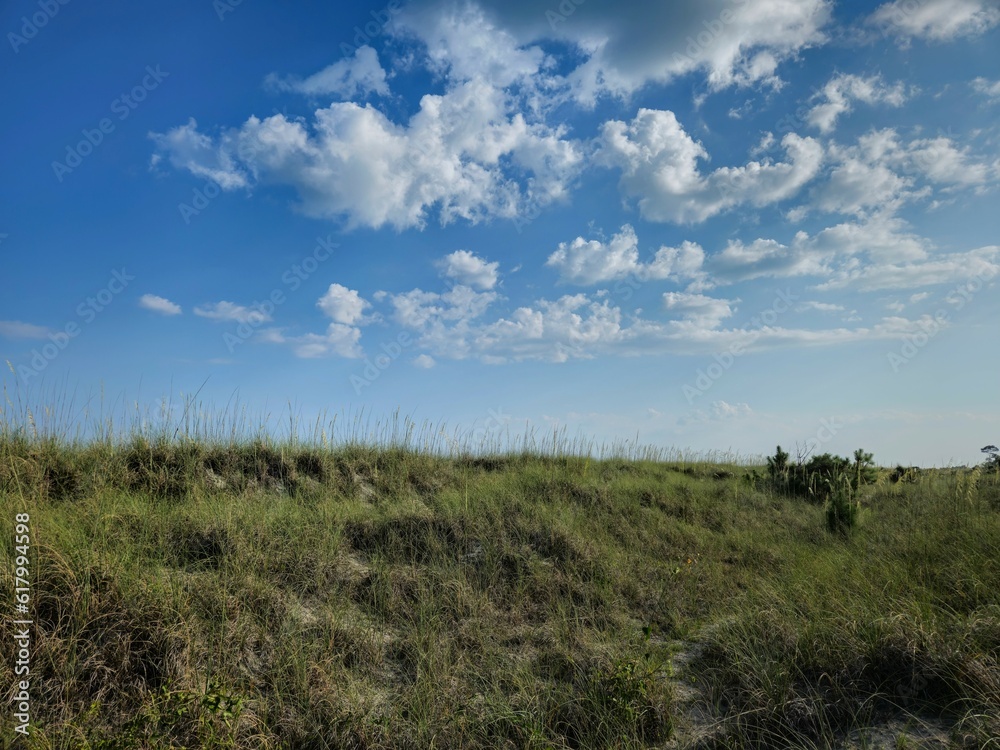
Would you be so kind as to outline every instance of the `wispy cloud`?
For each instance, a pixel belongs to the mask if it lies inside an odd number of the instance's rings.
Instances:
[[[271,315],[260,309],[247,307],[227,301],[215,302],[194,307],[194,315],[218,321],[230,321],[243,323],[250,322],[257,324],[271,321]]]
[[[43,339],[49,335],[50,331],[47,327],[27,323],[19,321],[6,321],[0,320],[0,336],[8,338]]]
[[[347,99],[356,96],[363,97],[373,92],[383,96],[389,94],[386,72],[379,62],[377,53],[371,46],[363,45],[356,50],[354,56],[337,61],[322,70],[303,79],[270,74],[265,80],[265,85],[277,91],[287,91],[311,96],[334,95]]]
[[[905,40],[918,37],[940,42],[950,41],[961,37],[974,36],[984,32],[1000,23],[1000,10],[992,0],[898,0],[879,6],[869,20],[873,24]]]
[[[900,107],[907,99],[906,86],[900,82],[890,85],[885,84],[880,74],[868,77],[842,73],[833,77],[813,98],[821,100],[806,114],[806,121],[824,133],[828,133],[834,130],[838,118],[851,112],[856,101],[868,104],[884,103],[894,107]]]
[[[992,81],[982,77],[977,77],[971,83],[972,88],[978,93],[983,95],[991,101],[1000,101],[1000,80]]]

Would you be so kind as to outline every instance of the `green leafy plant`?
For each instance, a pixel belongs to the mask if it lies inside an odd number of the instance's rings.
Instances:
[[[218,684],[210,680],[203,693],[183,689],[171,690],[166,686],[162,686],[151,702],[126,723],[115,736],[95,738],[89,745],[96,750],[129,750],[146,747],[153,741],[157,747],[175,747],[176,739],[194,737],[202,746],[235,748],[235,729],[243,708],[243,698],[222,690]],[[96,702],[91,707],[90,713],[95,716],[100,706]]]

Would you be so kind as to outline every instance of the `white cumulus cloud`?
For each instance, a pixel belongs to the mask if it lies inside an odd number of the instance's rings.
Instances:
[[[707,159],[709,155],[702,145],[691,138],[671,111],[644,109],[629,123],[613,120],[605,123],[602,130],[600,157],[604,164],[621,168],[620,187],[626,195],[637,198],[641,214],[648,220],[681,223],[698,223],[730,208],[744,204],[761,207],[792,197],[817,174],[823,162],[824,152],[822,145],[813,139],[789,133],[781,140],[788,160],[784,162],[754,161],[739,167],[722,167],[704,175],[700,170],[699,161]]]
[[[139,304],[142,308],[166,315],[177,315],[183,313],[180,306],[163,297],[151,294],[145,294],[140,297]]]
[[[661,246],[647,263],[640,261],[637,236],[633,227],[626,223],[609,241],[589,240],[579,236],[570,242],[561,242],[547,260],[545,265],[558,271],[562,282],[586,286],[631,276],[644,280],[660,280],[687,281],[697,283],[703,278],[702,267],[705,256],[703,249],[695,243],[686,241],[677,247]]]
[[[435,263],[443,275],[461,284],[477,288],[481,290],[488,290],[495,287],[499,278],[498,274],[499,262],[489,262],[467,250],[456,250]]]
[[[545,265],[558,270],[563,281],[584,285],[592,284],[624,277],[635,273],[639,267],[638,239],[634,230],[630,225],[625,225],[607,242],[596,240],[586,240],[582,237],[578,237],[571,242],[561,242],[547,260]]]
[[[372,47],[366,45],[358,48],[353,57],[341,59],[305,79],[283,78],[273,73],[265,79],[265,84],[271,88],[281,91],[289,91],[311,96],[335,95],[344,99],[376,93],[384,96],[389,94],[386,73],[379,61],[377,53]]]
[[[262,119],[255,117],[213,139],[198,131],[195,121],[152,137],[158,149],[174,166],[214,180],[225,190],[261,184],[290,185],[298,193],[300,210],[313,217],[346,218],[349,226],[409,228],[424,226],[433,208],[443,225],[461,219],[474,223],[493,217],[516,218],[529,204],[540,207],[565,198],[570,183],[583,165],[580,145],[564,138],[564,129],[529,120],[516,110],[503,90],[477,79],[455,85],[443,94],[424,95],[419,108],[406,123],[396,123],[371,105],[340,101],[315,111],[311,121],[292,120],[281,114]]]
[[[364,311],[371,306],[371,303],[363,299],[356,290],[352,290],[342,285],[334,283],[329,286],[326,293],[319,300],[316,305],[330,318],[337,323],[349,326],[353,326],[366,321]]]

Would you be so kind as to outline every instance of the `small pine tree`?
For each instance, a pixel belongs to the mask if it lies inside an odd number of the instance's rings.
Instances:
[[[829,497],[826,512],[827,527],[831,532],[845,534],[849,533],[858,523],[860,512],[860,502],[855,499],[851,478],[843,474],[838,480],[832,483],[828,481],[829,489]]]
[[[767,458],[769,476],[775,482],[781,482],[787,484],[789,467],[788,460],[790,455],[778,445],[775,456]]]
[[[854,453],[854,463],[852,468],[851,477],[852,485],[854,490],[858,490],[862,485],[874,483],[877,479],[878,473],[874,465],[872,453],[857,449]]]

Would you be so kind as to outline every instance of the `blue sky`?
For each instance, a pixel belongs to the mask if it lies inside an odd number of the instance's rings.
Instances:
[[[267,0],[184,0],[152,6],[36,0],[5,3],[0,11],[0,130],[5,178],[0,185],[0,356],[15,368],[6,383],[37,392],[104,393],[128,403],[191,392],[222,409],[235,395],[253,411],[280,413],[289,401],[304,420],[323,412],[403,413],[468,429],[551,431],[693,449],[765,454],[776,445],[845,453],[864,446],[882,463],[972,463],[997,435],[1000,140],[1000,4],[995,0],[898,0],[885,4],[816,0],[468,2],[429,0],[351,5]]]

